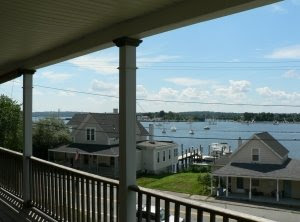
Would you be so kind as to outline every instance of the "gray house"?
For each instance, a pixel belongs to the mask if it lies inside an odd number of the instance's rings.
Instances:
[[[49,160],[54,162],[72,167],[96,174],[108,177],[118,178],[119,172],[119,114],[117,113],[97,113],[77,114],[69,121],[68,125],[70,129],[73,143],[49,150]],[[142,173],[144,172],[156,174],[162,172],[171,172],[175,171],[178,160],[178,145],[170,141],[154,141],[152,136],[149,137],[149,133],[138,120],[136,123],[136,155],[137,163],[136,167],[137,173]],[[153,135],[153,126],[151,126],[152,131],[151,135]]]
[[[272,197],[278,201],[282,198],[293,198],[300,199],[300,160],[292,159],[288,157],[288,150],[267,132],[255,134],[248,140],[239,146],[238,148],[229,158],[222,160],[223,167],[216,167],[211,176],[218,178],[218,187],[221,188],[223,182],[226,191],[224,195],[228,197],[230,195],[240,197],[244,195],[250,200],[255,197]]]

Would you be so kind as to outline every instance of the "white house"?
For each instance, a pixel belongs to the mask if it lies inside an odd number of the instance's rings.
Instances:
[[[226,190],[225,196],[233,196],[243,197],[243,195],[250,200],[260,196],[261,197],[272,197],[279,202],[281,198],[291,198],[300,199],[300,160],[292,159],[288,157],[288,150],[267,132],[255,133],[251,138],[239,146],[237,150],[227,159],[221,159],[214,171],[212,173],[213,177],[217,177],[219,182],[217,186],[221,187],[221,178],[225,179],[224,182]]]
[[[72,137],[72,142],[73,143],[49,150],[49,160],[90,172],[109,177],[117,178],[119,174],[119,115],[115,109],[113,113],[94,113],[78,114],[74,115],[67,125],[69,126]],[[136,153],[137,163],[136,167],[137,173],[151,173],[155,174],[163,172],[172,172],[176,170],[176,166],[178,162],[178,145],[170,141],[154,141],[152,136],[148,139],[149,133],[138,120],[136,123]],[[151,125],[152,133],[153,136],[153,125]]]

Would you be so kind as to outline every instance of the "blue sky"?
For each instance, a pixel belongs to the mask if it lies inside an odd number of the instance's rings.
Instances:
[[[279,3],[171,31],[143,39],[143,43],[138,48],[137,97],[147,99],[174,100],[209,102],[268,104],[300,105],[300,13],[300,0],[288,0]],[[114,107],[118,107],[118,99],[59,91],[42,88],[37,85],[109,95],[118,96],[118,47],[111,48],[38,70],[34,77],[34,98],[33,105],[34,111],[67,111],[111,112]],[[284,107],[260,107],[190,104],[139,101],[137,105],[137,111],[157,111],[161,110],[170,111],[201,111],[208,110],[212,111],[239,112],[249,111],[254,112],[300,112],[300,108]],[[22,101],[21,83],[22,79],[0,85],[0,93],[5,94],[20,102]]]

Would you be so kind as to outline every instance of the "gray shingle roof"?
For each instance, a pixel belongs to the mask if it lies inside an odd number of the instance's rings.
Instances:
[[[292,159],[288,158],[285,163],[281,165],[275,164],[269,164],[247,163],[230,163],[223,167],[213,172],[213,175],[220,176],[231,176],[244,177],[263,178],[267,178],[274,179],[278,178],[285,179],[295,179],[300,180],[300,160]]]
[[[50,149],[49,151],[55,152],[74,153],[84,154],[93,155],[115,156],[119,156],[119,146],[117,145],[106,145],[88,144],[84,144],[72,143],[74,144],[64,145],[54,149]]]
[[[267,132],[264,132],[260,133],[254,134],[265,143],[279,155],[282,157],[284,157],[289,151],[281,144],[272,136]]]
[[[87,115],[88,114],[75,114],[72,118],[67,124],[67,125],[72,126],[76,126],[81,124]]]
[[[115,138],[119,133],[119,114],[96,113],[89,113],[102,128],[107,134],[110,138]],[[83,122],[84,118],[89,114],[75,114],[72,118],[68,124],[69,125],[78,125]],[[148,136],[149,134],[148,132],[142,125],[139,121],[137,121],[136,130],[136,134],[139,135],[144,136]]]

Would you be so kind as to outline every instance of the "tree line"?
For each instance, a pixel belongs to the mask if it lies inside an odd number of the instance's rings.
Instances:
[[[71,142],[71,136],[68,128],[60,118],[50,117],[41,119],[33,123],[33,155],[40,158],[48,160],[48,149],[52,149],[64,144]],[[0,147],[2,147],[21,152],[23,151],[23,114],[21,110],[21,105],[15,101],[6,96],[2,95],[0,97]]]

